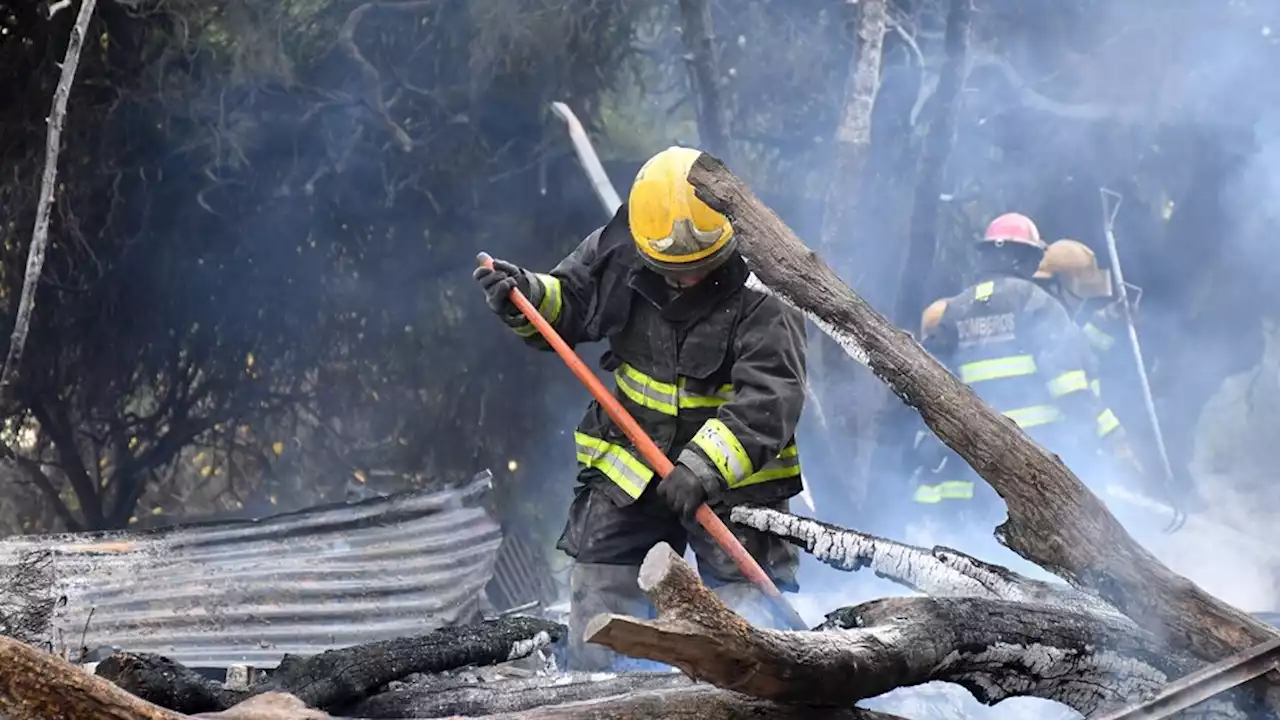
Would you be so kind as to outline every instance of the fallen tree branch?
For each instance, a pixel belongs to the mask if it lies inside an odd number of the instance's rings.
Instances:
[[[856,708],[833,708],[802,704],[782,704],[721,690],[705,684],[685,688],[645,691],[594,700],[544,707],[522,711],[484,716],[488,720],[749,720],[755,719],[782,720],[905,720],[898,716]],[[453,716],[450,720],[463,720],[464,716]]]
[[[65,122],[67,105],[77,70],[81,52],[97,0],[81,0],[81,7],[71,31],[48,119],[45,162],[31,243],[29,248],[23,283],[9,346],[3,368],[0,372],[0,408],[8,409],[14,400],[15,388],[21,364],[47,248],[51,213],[56,185],[61,132]]]
[[[1123,619],[1026,603],[976,598],[889,598],[830,613],[820,632],[789,632],[757,629],[726,608],[669,545],[661,543],[648,553],[639,574],[639,583],[658,611],[658,620],[641,620],[619,615],[600,615],[587,626],[587,638],[619,652],[670,664],[699,679],[762,699],[841,707],[899,688],[937,681],[958,683],[986,705],[1014,696],[1032,696],[1061,702],[1086,715],[1142,697],[1192,669],[1197,662],[1169,652],[1162,642]],[[1237,697],[1225,695],[1197,709],[1199,718],[1245,718]]]
[[[632,673],[570,673],[486,682],[469,681],[460,678],[427,676],[414,682],[395,687],[344,710],[344,714],[368,720],[411,718],[433,718],[451,715],[480,716],[516,712],[547,706],[609,698],[620,695],[685,688],[693,683],[678,673]]]
[[[1209,661],[1277,636],[1277,631],[1225,603],[1169,569],[1135,541],[1092,493],[1054,456],[1031,441],[1012,422],[991,410],[905,333],[892,325],[857,296],[717,159],[703,153],[688,175],[700,198],[729,217],[740,235],[740,246],[761,281],[811,315],[851,334],[868,355],[871,369],[905,401],[919,411],[930,429],[982,476],[1005,499],[1010,519],[997,529],[997,537],[1013,551],[1081,588],[1095,593],[1143,627],[1168,640],[1171,646]]]
[[[784,538],[804,548],[818,559],[837,569],[851,571],[869,568],[878,576],[931,596],[988,598],[1033,603],[1073,611],[1103,615],[1132,625],[1131,621],[1117,610],[1096,597],[1065,585],[1032,579],[1000,566],[984,562],[959,551],[945,547],[923,548],[767,508],[740,506],[733,509],[731,519],[736,523]]]
[[[416,673],[434,673],[471,665],[488,665],[519,659],[562,638],[564,629],[560,624],[535,618],[509,617],[474,625],[442,628],[426,635],[371,643],[333,650],[306,659],[287,655],[270,678],[246,690],[232,691],[166,658],[148,654],[115,653],[97,666],[97,674],[151,703],[184,713],[224,710],[255,695],[270,692],[286,692],[302,700],[307,706],[328,710],[358,702],[389,683]]]

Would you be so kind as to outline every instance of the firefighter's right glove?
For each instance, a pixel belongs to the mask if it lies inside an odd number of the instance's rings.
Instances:
[[[485,293],[487,306],[509,324],[521,323],[523,316],[510,300],[511,289],[519,289],[526,297],[530,296],[531,285],[528,274],[517,266],[504,260],[494,259],[492,268],[481,266],[475,269],[473,276]],[[537,299],[530,297],[531,302],[537,303]]]
[[[678,462],[672,471],[658,485],[657,492],[666,505],[683,517],[691,517],[708,498],[711,493],[706,482],[687,466]]]

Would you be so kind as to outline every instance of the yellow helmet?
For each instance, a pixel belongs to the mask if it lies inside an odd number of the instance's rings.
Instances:
[[[934,302],[927,307],[922,314],[921,327],[921,340],[928,338],[932,333],[940,324],[947,307],[947,302],[944,298]]]
[[[670,147],[649,159],[638,173],[629,193],[628,208],[630,230],[641,258],[654,269],[669,274],[713,269],[729,258],[736,247],[734,232],[728,219],[698,198],[687,176],[701,152],[690,148]]]
[[[1040,280],[1057,278],[1064,288],[1079,298],[1110,297],[1112,293],[1111,276],[1109,272],[1099,268],[1095,254],[1087,245],[1072,239],[1061,239],[1049,245],[1034,278]]]

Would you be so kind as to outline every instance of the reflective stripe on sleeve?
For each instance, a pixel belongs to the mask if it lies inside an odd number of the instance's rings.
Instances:
[[[1120,427],[1120,422],[1113,412],[1108,408],[1098,415],[1096,421],[1096,434],[1098,438],[1104,437]]]
[[[562,287],[559,279],[551,275],[536,273],[534,275],[540,284],[542,291],[542,295],[537,309],[540,315],[550,323],[555,323],[562,311]],[[522,324],[513,328],[514,332],[522,337],[531,337],[538,334],[537,328],[527,320]]]
[[[1061,412],[1053,405],[1040,405],[1006,411],[1002,414],[1010,419],[1021,428],[1029,428],[1050,423],[1061,419]]]
[[[735,487],[752,474],[754,468],[742,444],[725,424],[716,417],[706,421],[692,439],[692,444],[699,448],[717,468],[729,487]]]
[[[959,368],[962,383],[970,384],[991,380],[1030,375],[1037,372],[1037,366],[1032,355],[1017,355],[972,362],[963,364]]]
[[[585,466],[599,471],[634,499],[639,499],[655,472],[645,465],[628,451],[618,445],[578,432],[574,432],[577,460]]]
[[[797,445],[793,442],[783,449],[778,455],[776,459],[768,463],[759,471],[747,477],[737,484],[730,484],[730,489],[754,485],[771,481],[801,476],[801,469]]]
[[[1048,382],[1047,386],[1052,397],[1057,398],[1072,393],[1089,389],[1089,383],[1086,373],[1082,370],[1073,370],[1061,374]]]
[[[986,301],[992,296],[994,289],[994,281],[986,281],[975,286],[974,298],[978,301]]]
[[[1103,331],[1090,321],[1083,328],[1083,332],[1094,347],[1105,352],[1110,350],[1115,345],[1115,338],[1109,334]]]
[[[916,488],[913,497],[914,503],[935,504],[947,500],[971,500],[974,496],[974,483],[967,481],[947,481],[933,485],[921,485]]]

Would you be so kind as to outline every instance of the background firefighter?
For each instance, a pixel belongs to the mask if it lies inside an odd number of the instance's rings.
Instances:
[[[1012,420],[1037,443],[1061,456],[1070,467],[1085,465],[1105,446],[1114,456],[1135,464],[1118,420],[1100,402],[1091,387],[1092,354],[1081,330],[1074,324],[1063,305],[1032,281],[1047,249],[1034,222],[1023,214],[1009,213],[994,219],[977,245],[980,274],[977,282],[952,297],[934,302],[923,313],[921,334],[924,346],[993,408]],[[948,519],[957,515],[985,524],[1000,520],[1002,503],[968,466],[926,431],[917,434],[916,450],[919,466],[913,500],[919,505],[946,507]]]
[[[727,521],[730,508],[744,501],[783,509],[802,488],[795,433],[804,401],[806,336],[802,316],[775,298],[744,287],[748,272],[729,221],[697,199],[686,177],[699,151],[674,147],[655,155],[639,171],[625,205],[548,274],[534,273],[500,260],[475,272],[491,307],[528,345],[547,350],[546,342],[506,299],[511,287],[519,287],[569,345],[605,339],[609,346],[600,363],[615,375],[615,396],[675,463],[675,470],[659,483],[624,435],[593,400],[575,433],[579,482],[558,547],[576,560],[571,577],[570,666],[581,669],[607,669],[619,659],[611,650],[583,643],[582,632],[589,619],[605,611],[645,617],[651,610],[636,581],[638,569],[647,551],[659,541],[694,550],[703,579],[729,604],[757,624],[770,624],[766,600],[690,516],[705,501]],[[797,551],[783,540],[736,526],[734,532],[782,591],[796,591]]]

